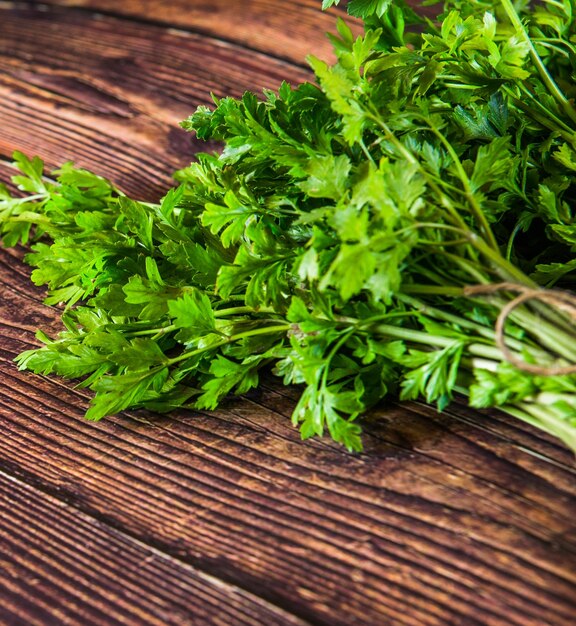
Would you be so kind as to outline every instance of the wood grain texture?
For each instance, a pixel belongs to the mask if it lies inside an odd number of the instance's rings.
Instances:
[[[3,514],[0,518],[0,570],[4,573],[0,582],[0,622],[5,625],[18,624],[29,626],[96,624],[107,626],[143,624],[161,626],[190,626],[209,623],[220,626],[238,625],[249,626],[306,626],[304,622],[244,591],[210,577],[181,562],[127,536],[120,531],[102,524],[53,497],[44,494],[11,477],[0,474],[0,504]]]
[[[342,6],[324,13],[320,11],[321,0],[173,0],[168,3],[155,0],[60,0],[47,0],[46,4],[99,11],[197,32],[263,52],[272,57],[286,59],[298,64],[304,64],[306,55],[313,53],[327,59],[332,56],[332,49],[325,32],[334,32],[336,16],[344,16],[357,32],[361,31],[360,22],[347,16]]]
[[[101,624],[102,601],[123,624],[159,623],[159,610],[199,625],[272,624],[334,626],[573,626],[576,603],[576,470],[572,455],[552,439],[497,412],[474,412],[457,403],[443,415],[420,403],[382,406],[370,416],[364,455],[351,456],[327,440],[302,443],[288,420],[299,391],[270,380],[245,399],[232,400],[213,413],[181,412],[165,418],[139,412],[91,424],[82,419],[89,396],[69,383],[18,372],[11,361],[17,353],[36,344],[33,331],[40,326],[56,331],[58,310],[41,305],[42,291],[30,284],[22,250],[0,250],[0,471],[0,498],[0,533],[9,548],[0,547],[0,624],[63,624],[61,610],[70,611],[72,623]],[[5,158],[15,147],[47,157],[51,168],[68,157],[111,177],[134,194],[152,198],[165,188],[169,171],[186,161],[192,148],[189,137],[166,139],[163,134],[205,97],[208,84],[220,94],[277,83],[283,76],[305,76],[300,68],[213,38],[174,32],[161,26],[60,8],[27,8],[0,3],[0,152]],[[11,169],[0,160],[0,180],[7,181]],[[213,74],[206,57],[215,52],[217,59]],[[87,49],[81,69],[76,60]]]
[[[525,427],[511,442],[500,435],[494,419],[457,408],[452,415],[438,416],[431,408],[417,405],[379,409],[378,422],[368,429],[366,454],[352,457],[326,441],[300,443],[286,416],[294,405],[293,390],[286,392],[273,382],[250,398],[230,402],[223,410],[208,414],[182,412],[167,419],[140,413],[93,424],[82,421],[88,395],[58,381],[13,371],[12,356],[34,343],[30,332],[44,317],[49,324],[54,313],[36,304],[17,254],[1,253],[0,277],[12,266],[0,314],[4,338],[0,355],[0,429],[0,470],[64,501],[100,521],[220,579],[253,592],[311,623],[337,626],[386,624],[403,625],[487,624],[502,626],[569,626],[573,623],[576,541],[573,522],[576,511],[574,468],[564,450]],[[529,440],[539,441],[543,449],[535,455]]]
[[[291,64],[227,43],[203,36],[86,13],[68,13],[59,9],[22,8],[0,1],[0,154],[9,155],[15,149],[40,155],[51,169],[70,159],[112,179],[119,187],[138,198],[155,200],[170,184],[173,171],[188,164],[197,150],[212,150],[215,146],[206,146],[178,127],[178,123],[192,113],[199,104],[209,104],[211,91],[218,97],[241,95],[245,90],[276,88],[284,79],[297,83],[309,77],[308,72]]]

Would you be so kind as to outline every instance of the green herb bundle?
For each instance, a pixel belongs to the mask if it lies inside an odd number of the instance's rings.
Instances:
[[[332,66],[310,57],[318,84],[282,85],[278,92],[217,100],[213,109],[201,107],[182,125],[202,139],[224,142],[222,154],[199,154],[193,164],[175,175],[180,184],[155,205],[130,199],[100,177],[67,164],[46,180],[41,160],[15,155],[21,174],[13,180],[29,196],[13,199],[5,189],[0,197],[0,231],[5,246],[34,241],[28,262],[34,266],[33,282],[48,285],[48,304],[64,303],[63,330],[55,339],[38,332],[44,346],[18,356],[20,368],[77,379],[95,393],[86,417],[95,420],[135,406],[164,412],[181,406],[212,410],[229,393],[242,394],[257,386],[261,368],[269,368],[287,383],[304,386],[292,418],[304,438],[327,433],[351,450],[361,450],[360,415],[387,395],[408,399],[423,397],[443,410],[456,392],[466,394],[473,407],[496,407],[548,431],[576,450],[576,350],[574,281],[576,277],[576,109],[576,2],[447,1],[437,20],[422,19],[402,1],[349,0],[349,13],[364,19],[366,33],[357,39],[342,20],[333,39],[338,61]],[[324,0],[325,8],[339,2]]]

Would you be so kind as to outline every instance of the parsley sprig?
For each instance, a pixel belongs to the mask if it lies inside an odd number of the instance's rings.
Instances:
[[[263,367],[304,389],[292,416],[305,438],[326,433],[351,450],[361,450],[360,416],[388,395],[405,399],[424,398],[444,410],[456,392],[468,395],[472,407],[497,407],[551,433],[576,450],[576,347],[573,290],[576,273],[575,173],[576,169],[576,21],[574,0],[522,4],[520,13],[510,1],[447,1],[437,20],[423,19],[401,1],[349,0],[349,13],[364,19],[365,35],[356,38],[341,19],[332,38],[338,61],[332,66],[311,56],[317,84],[281,85],[278,92],[215,100],[213,108],[201,107],[182,125],[202,139],[223,142],[222,154],[198,154],[195,162],[175,175],[180,184],[156,204],[129,199],[106,180],[68,163],[45,179],[42,161],[15,153],[16,183],[28,196],[0,195],[0,230],[5,246],[34,242],[27,259],[34,267],[33,282],[48,285],[47,303],[62,305],[64,330],[54,339],[38,331],[44,347],[21,354],[19,367],[79,380],[95,393],[86,417],[96,420],[134,406],[166,412],[177,407],[214,408],[230,393],[242,394],[257,386]],[[325,9],[339,2],[324,0]]]

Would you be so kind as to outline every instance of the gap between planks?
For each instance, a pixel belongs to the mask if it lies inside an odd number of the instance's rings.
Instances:
[[[174,573],[174,578],[158,581],[178,590],[188,586],[188,593],[199,587],[207,596],[216,595],[219,603],[231,600],[231,605],[239,605],[239,611],[246,610],[244,603],[262,611],[262,621],[254,622],[249,618],[240,622],[249,626],[256,623],[265,626],[272,623],[278,626],[314,626],[313,622],[304,619],[248,590],[196,567],[117,527],[110,525],[48,492],[0,469],[0,502],[10,503],[17,498],[32,501],[31,507],[27,508],[26,520],[18,526],[20,531],[29,531],[32,537],[41,539],[54,530],[44,531],[42,520],[39,520],[40,528],[33,529],[34,509],[56,518],[72,533],[79,533],[73,542],[68,534],[65,538],[71,550],[74,545],[82,545],[83,561],[95,555],[87,549],[87,542],[92,540],[102,548],[114,547],[121,561],[123,552],[142,553],[141,557],[130,568],[117,573],[123,578],[123,573],[127,574],[127,579],[134,568],[148,567],[154,560],[166,574]],[[9,527],[15,512],[11,509],[10,513],[5,513],[0,520],[0,539],[3,524]],[[0,558],[27,556],[23,554],[12,555],[4,548]],[[150,597],[150,603],[167,601],[165,593],[162,598]],[[164,622],[159,619],[148,622],[163,626]],[[184,600],[179,592],[174,594],[180,603]],[[66,572],[58,582],[66,583]],[[117,590],[120,597],[124,590],[122,586]],[[131,585],[135,586],[137,580],[130,580]],[[4,601],[9,605],[9,599],[4,595]],[[5,584],[10,576],[6,571]],[[175,626],[180,622],[169,622]],[[137,610],[143,607],[129,607]]]
[[[229,31],[226,35],[215,27],[211,28],[207,23],[203,25],[189,18],[175,19],[163,18],[152,8],[150,16],[143,16],[138,10],[142,8],[141,3],[130,9],[133,2],[116,3],[99,0],[85,2],[54,0],[32,4],[35,10],[45,12],[87,15],[93,18],[111,18],[128,23],[159,28],[172,35],[181,36],[199,35],[224,45],[229,45],[271,59],[283,62],[296,68],[311,71],[305,56],[312,51],[329,60],[334,60],[332,46],[328,41],[327,33],[336,33],[337,17],[345,18],[356,34],[361,34],[362,30],[360,19],[350,17],[342,7],[335,7],[328,12],[325,21],[325,31],[315,26],[316,19],[312,19],[312,35],[319,36],[319,43],[312,45],[309,37],[292,40],[298,52],[293,52],[291,48],[268,41],[241,36],[241,31]],[[0,9],[30,9],[30,3],[20,1],[0,0]],[[316,0],[312,5],[303,6],[304,10],[312,15],[321,14],[320,0]],[[236,12],[238,19],[242,21],[250,18],[250,9]],[[296,19],[292,24],[289,20],[285,22],[291,30],[301,27]],[[272,35],[272,29],[264,22],[265,31],[270,30]],[[230,11],[229,21],[234,17],[234,11]],[[255,23],[253,28],[259,28],[261,24]],[[181,11],[187,10],[184,2]],[[253,17],[257,16],[255,7]]]

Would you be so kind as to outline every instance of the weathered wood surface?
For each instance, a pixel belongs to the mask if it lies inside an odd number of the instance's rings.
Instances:
[[[86,10],[123,16],[151,23],[161,24],[211,36],[221,41],[232,42],[254,50],[261,51],[272,57],[290,60],[296,64],[303,64],[307,55],[312,53],[325,57],[331,56],[331,47],[325,35],[329,31],[335,32],[335,16],[345,16],[346,12],[341,6],[325,13],[319,12],[320,0],[210,0],[203,1],[177,0],[162,3],[157,0],[60,0],[47,0],[45,4],[59,5],[78,10]],[[351,23],[359,25],[359,21],[347,18]]]
[[[123,624],[144,624],[168,626],[180,626],[209,623],[219,625],[305,626],[305,622],[243,590],[202,573],[189,565],[100,522],[55,498],[45,494],[11,476],[0,474],[0,504],[3,514],[0,518],[0,557],[2,600],[0,604],[0,623],[5,624],[21,624],[27,626],[98,624],[112,626]]]
[[[266,624],[346,626],[418,626],[423,625],[570,626],[574,623],[576,570],[576,472],[572,455],[553,440],[496,412],[480,414],[457,404],[444,416],[422,404],[380,406],[367,433],[365,455],[352,456],[326,441],[300,442],[288,419],[297,392],[270,380],[264,388],[213,413],[184,412],[164,418],[139,412],[92,424],[81,419],[89,396],[69,384],[16,371],[11,359],[34,344],[37,325],[57,329],[57,311],[41,305],[42,291],[30,285],[22,251],[1,251],[0,267],[0,624]],[[107,7],[124,15],[98,17],[88,9],[0,4],[0,156],[5,159],[14,148],[46,157],[51,167],[69,158],[109,176],[131,193],[151,198],[167,187],[169,172],[189,160],[194,142],[174,126],[212,91],[237,94],[246,88],[274,87],[282,78],[303,79],[303,68],[247,48],[232,26],[249,21],[248,7],[279,5],[301,36],[301,47],[325,17],[299,31],[295,12],[286,11],[289,2],[213,3],[231,12],[222,37],[178,32],[150,21],[170,22],[170,9],[158,16],[150,3],[125,2]],[[209,18],[205,4],[190,1],[187,29]],[[0,180],[7,181],[11,169],[0,160]],[[94,0],[84,5],[104,9],[105,0]]]
[[[118,186],[140,198],[155,198],[169,186],[172,172],[188,164],[194,152],[208,147],[179,128],[177,123],[192,113],[198,105],[211,103],[210,94],[238,96],[248,89],[276,88],[286,77],[297,83],[309,76],[307,70],[230,43],[196,34],[114,17],[52,8],[29,9],[0,2],[0,154],[10,155],[14,149],[37,153],[53,168],[69,158],[113,179]]]

